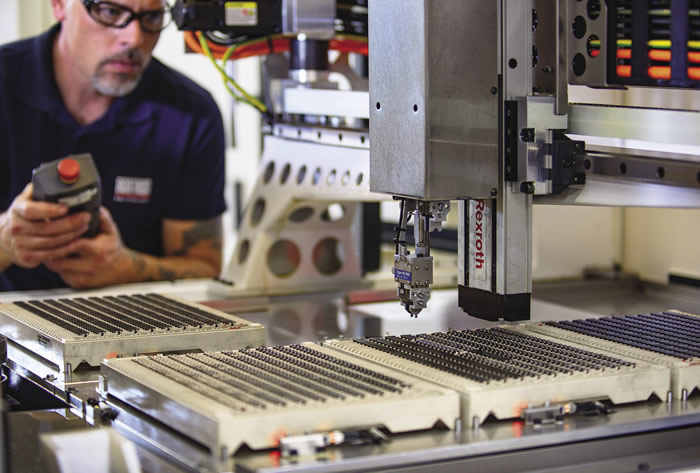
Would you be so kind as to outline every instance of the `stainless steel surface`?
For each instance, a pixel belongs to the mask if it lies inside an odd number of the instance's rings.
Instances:
[[[225,459],[243,444],[255,450],[276,446],[281,436],[376,425],[385,426],[391,433],[427,429],[439,422],[451,426],[459,415],[459,400],[456,392],[435,385],[312,343],[291,346],[185,355],[141,357],[117,360],[104,360],[100,376],[100,387],[102,394],[126,403],[208,448],[215,458]]]
[[[488,418],[505,419],[522,416],[524,408],[568,401],[608,399],[616,405],[647,400],[651,395],[664,396],[671,384],[671,371],[669,367],[626,354],[615,353],[601,348],[555,337],[548,333],[527,330],[531,323],[476,330],[441,332],[398,337],[372,338],[359,338],[351,340],[330,340],[323,345],[458,391],[461,398],[461,422],[477,427]]]
[[[618,356],[630,357],[670,368],[671,383],[668,389],[670,400],[687,398],[687,393],[700,388],[700,346],[697,341],[697,337],[700,332],[700,317],[676,311],[665,312],[611,317],[576,319],[572,321],[550,322],[543,324],[524,324],[522,328],[531,332],[542,334],[590,347],[600,349]],[[657,392],[657,396],[662,397],[663,392]]]
[[[48,369],[42,371],[37,362],[37,357],[28,354],[21,356],[19,347],[14,347],[12,351],[12,358],[8,360],[7,367],[15,375],[23,378],[66,404],[73,414],[93,424],[95,415],[93,402],[99,400],[99,394],[97,390],[97,378],[100,370],[96,368],[81,370],[70,377],[74,378],[70,383],[56,376]]]
[[[223,271],[221,277],[231,285],[214,288],[221,295],[249,296],[301,292],[344,290],[366,286],[361,276],[359,248],[354,238],[354,230],[360,202],[386,200],[389,196],[370,192],[368,179],[369,155],[366,144],[362,143],[364,134],[355,132],[348,134],[348,146],[344,145],[343,131],[318,128],[312,131],[307,128],[275,126],[276,136],[265,136],[264,153],[259,175],[237,235],[238,241],[232,259]],[[312,141],[311,136],[315,133],[320,142]],[[335,141],[332,145],[326,144],[326,138]]]
[[[660,452],[683,447],[688,449],[676,460],[697,465],[699,460],[697,425],[700,420],[700,401],[697,397],[682,407],[679,402],[669,408],[665,403],[657,402],[635,404],[616,409],[613,414],[603,417],[591,417],[579,416],[567,418],[561,423],[543,427],[524,426],[522,422],[490,422],[477,429],[465,429],[459,434],[444,431],[407,434],[393,437],[391,443],[353,448],[334,448],[326,455],[291,462],[266,454],[248,454],[237,457],[235,461],[236,472],[279,473],[283,472],[396,471],[434,471],[443,472],[485,468],[494,459],[505,460],[495,466],[495,471],[532,471],[547,468],[571,471],[600,471],[595,468],[584,470],[588,463],[600,460],[634,456],[640,460],[630,460],[609,466],[601,471],[634,471],[641,464],[654,465]],[[619,445],[617,439],[634,439],[622,448],[606,448],[607,440],[612,445]],[[671,460],[663,457],[664,464]]]
[[[556,24],[554,34],[555,56],[556,65],[554,68],[555,82],[554,93],[556,98],[555,107],[555,113],[558,115],[567,115],[569,106],[568,99],[568,65],[569,59],[567,55],[568,33],[570,26],[568,23],[568,0],[555,0],[555,18]]]
[[[497,9],[492,2],[453,0],[441,1],[438,9],[432,2],[421,0],[405,0],[399,10],[392,0],[375,0],[369,3],[370,40],[370,102],[371,138],[370,185],[372,190],[424,200],[446,200],[469,197],[487,197],[498,182],[497,150],[498,110],[498,96],[491,91],[498,89],[499,53]],[[470,48],[469,54],[456,53],[466,47]]]
[[[427,307],[427,303],[430,296],[430,287],[433,282],[433,258],[430,254],[430,231],[435,230],[441,231],[450,209],[450,201],[425,202],[408,199],[402,199],[400,205],[400,212],[398,228],[395,239],[396,243],[393,269],[394,279],[398,284],[398,292],[399,300],[411,317],[417,317],[420,312]],[[414,253],[409,252],[406,242],[407,224],[411,217],[413,221],[414,239]]]
[[[170,296],[151,295],[115,296],[84,298],[74,294],[74,297],[0,305],[0,331],[15,344],[24,348],[23,359],[32,354],[42,363],[54,369],[54,375],[70,383],[72,374],[82,363],[96,368],[105,357],[188,350],[212,350],[238,347],[259,346],[264,343],[264,327],[233,316]]]
[[[148,293],[175,294],[181,298],[195,302],[206,300],[207,288],[213,283],[211,278],[205,279],[195,279],[115,285],[96,289],[88,289],[77,291],[70,288],[6,292],[0,292],[0,303],[12,303],[17,301],[40,300],[49,298],[72,297],[80,296],[85,297],[98,296],[142,294]]]
[[[501,198],[496,199],[496,224],[495,229],[496,237],[496,272],[495,277],[496,285],[495,289],[498,294],[522,294],[531,292],[532,278],[532,195],[512,191],[507,183],[503,183],[502,188]]]
[[[598,16],[594,17],[588,13],[591,3],[574,0],[568,0],[567,13],[567,25],[573,25],[575,21],[582,22],[585,26],[585,32],[580,38],[575,35],[573,26],[568,28],[567,49],[568,65],[568,82],[575,85],[580,84],[592,87],[603,87],[607,85],[607,62],[608,54],[616,54],[616,51],[608,51],[608,40],[607,36],[608,26],[608,5],[605,1],[598,2]],[[571,64],[576,56],[584,61],[585,71],[579,75],[574,72]],[[599,54],[595,57],[590,53],[591,49],[589,42],[596,38],[600,41]]]
[[[569,124],[567,133],[584,136],[616,138],[622,140],[637,140],[675,145],[700,145],[700,136],[697,132],[700,127],[700,112],[688,110],[671,110],[648,108],[577,104],[572,104],[569,113]],[[688,156],[689,161],[698,161],[698,157]]]
[[[290,124],[278,124],[273,127],[272,134],[276,137],[334,146],[367,149],[369,149],[369,134],[368,130],[356,130],[332,128],[327,128],[300,124],[296,125]]]
[[[700,402],[695,394],[684,404],[676,399],[668,412],[666,404],[656,401],[619,407],[609,417],[573,417],[560,424],[540,428],[526,427],[520,421],[487,422],[479,429],[464,428],[460,435],[444,430],[395,435],[389,444],[360,447],[337,447],[318,457],[285,462],[269,452],[236,455],[235,464],[211,465],[211,453],[182,435],[163,427],[162,423],[122,404],[110,403],[119,413],[114,425],[117,430],[138,443],[151,459],[147,464],[154,473],[177,471],[326,471],[378,470],[411,468],[439,470],[450,464],[460,472],[467,465],[482,465],[488,459],[508,458],[531,449],[537,458],[551,457],[552,464],[577,469],[576,463],[605,458],[607,440],[635,437],[635,445],[653,445],[659,452],[647,449],[639,460],[655,466],[668,451],[687,460],[685,451],[672,450],[681,445],[672,430],[700,423]],[[495,326],[496,324],[467,317],[457,306],[457,294],[453,291],[436,291],[424,317],[410,319],[395,301],[346,305],[343,294],[337,293],[266,298],[265,309],[259,312],[240,312],[260,304],[243,300],[211,301],[220,310],[239,312],[246,318],[275,328],[268,336],[268,345],[344,336],[349,337],[412,333]],[[700,312],[700,290],[689,287],[665,286],[643,283],[633,280],[618,280],[535,284],[534,293],[541,298],[533,300],[533,320],[565,320],[600,314],[621,314],[677,308],[692,312]],[[39,380],[61,392],[59,383]],[[78,384],[80,397],[90,383]],[[576,308],[554,303],[568,301]],[[610,471],[619,471],[620,463],[610,467]],[[700,437],[691,435],[680,439],[696,439]],[[497,471],[506,471],[506,466],[500,465]],[[699,452],[696,444],[689,451]],[[624,450],[615,450],[619,458]],[[598,445],[587,450],[586,444]],[[378,293],[380,299],[387,295]]]
[[[533,45],[537,51],[537,63],[534,67],[533,92],[555,95],[555,83],[557,67],[557,56],[558,42],[557,35],[558,21],[556,4],[552,5],[552,0],[533,0],[532,20],[533,24]]]
[[[501,4],[501,22],[499,26],[503,50],[501,56],[501,63],[500,68],[503,78],[503,100],[516,100],[520,97],[526,97],[532,93],[534,71],[533,66],[533,49],[532,20],[533,0],[503,0]]]
[[[311,39],[331,39],[334,35],[334,20],[336,16],[336,4],[335,0],[284,0],[282,7],[282,16],[283,32],[291,34],[302,34]]]
[[[318,457],[282,461],[268,452],[257,454],[240,453],[234,457],[234,464],[219,464],[213,471],[313,471],[330,471],[379,470],[419,465],[438,469],[443,462],[476,461],[480,456],[540,448],[543,456],[548,450],[580,442],[603,442],[607,439],[640,434],[640,443],[654,432],[698,424],[700,420],[700,405],[697,397],[691,396],[686,404],[675,402],[670,407],[658,401],[616,407],[614,413],[606,417],[570,417],[560,424],[538,428],[523,426],[520,421],[487,422],[477,430],[463,429],[461,435],[441,430],[410,434],[394,435],[390,444],[367,447],[337,447]],[[275,339],[286,343],[341,335],[352,336],[412,333],[461,328],[489,327],[495,324],[466,317],[456,306],[456,294],[452,291],[436,291],[426,317],[408,319],[403,310],[394,302],[376,303],[345,306],[337,295],[315,296],[313,302],[302,296],[277,297],[280,314],[276,321],[289,320],[291,310],[298,313],[297,324],[287,325],[283,339]],[[648,311],[669,308],[670,301],[677,301],[687,311],[700,301],[698,290],[640,285],[632,281],[561,283],[536,286],[534,291],[548,297],[571,298],[582,306],[576,309],[537,300],[533,301],[533,320],[562,320],[589,316],[591,312],[585,310],[585,303],[617,302],[619,310],[624,311],[627,302],[633,310],[638,305],[648,304]],[[201,469],[210,456],[195,445],[189,445],[182,436],[164,428],[161,423],[125,405],[120,405],[122,428],[154,449],[173,452],[179,458],[186,457]],[[245,317],[271,325],[271,312],[247,313]],[[313,305],[327,308],[310,318]],[[646,461],[655,461],[653,454]]]
[[[81,437],[67,445],[67,450],[77,460],[88,458],[107,460],[99,452],[87,445],[84,439],[89,441],[111,430],[106,428],[86,430],[88,426],[84,420],[64,410],[51,410],[47,411],[17,412],[6,412],[4,421],[7,434],[7,442],[2,449],[3,460],[7,461],[8,471],[15,473],[45,473],[55,471],[56,464],[42,444],[42,437],[63,434],[77,434]],[[143,448],[137,448],[136,452],[142,473],[183,473],[191,471],[174,466],[171,460],[166,460]],[[87,462],[83,462],[81,469],[73,469],[71,473],[94,472],[99,470],[87,469]]]
[[[586,174],[590,174],[613,177],[619,180],[629,179],[666,185],[700,189],[700,161],[695,161],[691,159],[700,159],[700,156],[691,156],[677,153],[623,149],[600,146],[587,147],[589,148],[582,155],[577,170]]]
[[[581,188],[569,188],[557,195],[534,196],[534,204],[578,205],[601,206],[642,207],[675,208],[698,208],[700,200],[700,191],[696,188],[690,188],[642,182],[632,182],[609,177],[592,175],[586,178],[586,184]]]
[[[519,129],[528,128],[534,130],[534,137],[533,141],[518,140],[518,156],[524,158],[518,160],[518,175],[520,181],[534,182],[535,188],[535,194],[547,194],[552,193],[552,182],[548,170],[552,168],[552,159],[550,146],[553,141],[553,135],[552,130],[564,130],[567,126],[567,116],[554,114],[556,98],[540,96],[534,97],[525,96],[518,98],[518,116],[517,120]]]
[[[369,119],[369,93],[360,91],[348,91],[313,89],[298,87],[284,89],[284,112],[290,114],[317,115]]]

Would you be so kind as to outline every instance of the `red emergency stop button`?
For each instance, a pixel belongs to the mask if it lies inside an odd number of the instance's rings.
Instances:
[[[62,160],[58,163],[57,168],[59,178],[63,183],[67,184],[71,184],[77,181],[80,175],[80,167],[79,163],[75,160],[71,158],[67,158]]]

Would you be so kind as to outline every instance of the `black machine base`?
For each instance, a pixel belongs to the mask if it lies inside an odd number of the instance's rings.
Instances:
[[[505,295],[459,285],[458,290],[458,304],[463,310],[471,316],[481,319],[491,321],[498,321],[500,320],[509,321],[530,320],[530,305],[531,293],[509,294]]]

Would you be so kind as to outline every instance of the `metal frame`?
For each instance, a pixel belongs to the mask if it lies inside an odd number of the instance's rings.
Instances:
[[[238,233],[238,242],[232,259],[222,273],[221,278],[230,284],[213,286],[214,293],[232,295],[273,294],[345,289],[364,286],[360,262],[359,249],[355,244],[354,225],[361,202],[375,202],[388,199],[388,196],[370,192],[368,173],[368,142],[366,132],[312,127],[278,125],[273,129],[275,134],[266,136],[261,170]],[[290,260],[282,263],[284,267],[275,269],[276,249],[281,244],[294,248],[296,255],[282,255]],[[333,210],[332,206],[344,213],[337,219],[328,213]],[[332,263],[326,272],[322,266],[325,257]]]

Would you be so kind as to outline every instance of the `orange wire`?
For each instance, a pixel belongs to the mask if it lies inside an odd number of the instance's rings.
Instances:
[[[661,50],[653,49],[649,51],[649,59],[657,61],[671,61],[671,51],[665,50]],[[690,51],[688,54],[688,58],[689,62],[700,63],[700,52],[694,52]]]
[[[234,60],[249,57],[270,54],[271,52],[267,41],[262,40],[258,42],[239,47],[235,50],[230,59]],[[368,46],[366,42],[346,39],[340,40],[334,39],[329,42],[329,48],[341,52],[349,52],[368,55]],[[194,32],[186,31],[184,37],[187,47],[196,53],[204,53]],[[272,40],[272,46],[275,53],[285,52],[289,50],[289,40],[284,38],[277,38]],[[228,47],[208,41],[211,52],[218,59],[222,58]]]
[[[691,67],[689,68],[688,69],[688,77],[691,79],[696,80],[700,80],[700,67]]]
[[[631,49],[618,49],[617,52],[617,58],[620,59],[631,59]]]
[[[648,68],[648,76],[653,79],[671,79],[671,68],[667,66],[652,66]]]
[[[631,77],[631,66],[629,65],[617,65],[617,66],[616,70],[618,77],[624,77],[626,78]]]
[[[671,50],[666,50],[650,49],[648,55],[649,59],[656,61],[671,61]]]

